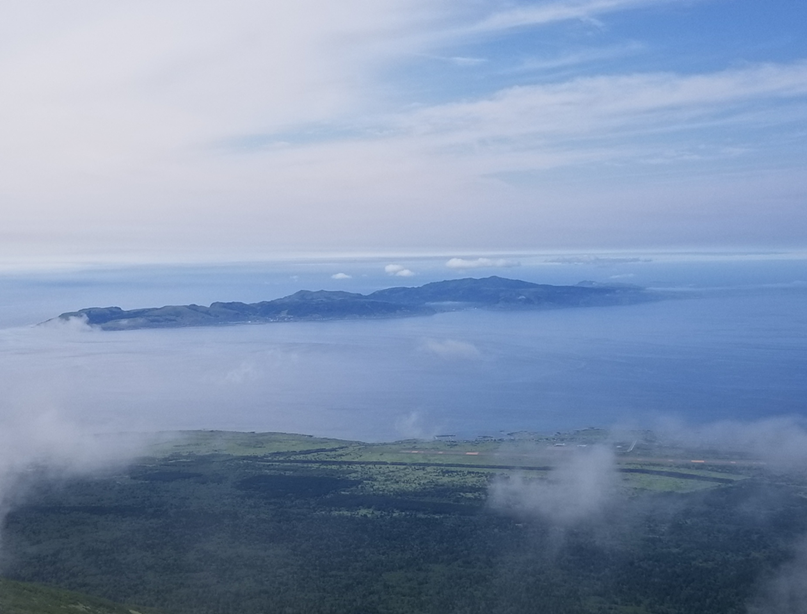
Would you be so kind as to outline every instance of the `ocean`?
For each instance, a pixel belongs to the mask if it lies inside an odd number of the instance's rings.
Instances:
[[[6,422],[29,414],[58,415],[60,420],[97,431],[203,429],[292,432],[373,441],[452,434],[460,437],[495,436],[518,431],[545,433],[589,427],[649,428],[671,418],[691,425],[730,420],[745,422],[780,416],[807,417],[807,267],[804,259],[789,257],[725,258],[689,256],[683,257],[589,257],[531,264],[522,257],[519,266],[445,269],[446,258],[412,259],[401,264],[414,274],[405,278],[384,273],[384,259],[188,267],[144,267],[0,275],[0,289],[6,299],[0,312],[0,414]],[[574,283],[583,279],[633,283],[667,290],[672,299],[636,305],[511,313],[475,310],[404,319],[289,323],[200,328],[102,332],[75,326],[34,325],[69,309],[116,304],[126,308],[219,300],[267,300],[301,289],[341,289],[363,292],[395,285],[417,285],[439,279],[493,274],[548,283]]]

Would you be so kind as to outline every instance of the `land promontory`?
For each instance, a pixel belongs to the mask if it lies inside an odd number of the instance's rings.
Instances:
[[[435,282],[416,287],[396,287],[380,290],[366,295],[342,291],[314,291],[302,290],[286,297],[255,303],[231,302],[214,302],[209,307],[192,304],[125,310],[119,307],[92,307],[61,314],[60,320],[83,319],[88,325],[104,330],[126,330],[146,328],[165,328],[272,322],[384,318],[429,315],[444,311],[478,308],[504,310],[530,310],[631,304],[657,299],[656,295],[638,286],[626,285],[608,285],[586,282],[570,286],[549,285],[492,276],[483,279],[469,278]]]

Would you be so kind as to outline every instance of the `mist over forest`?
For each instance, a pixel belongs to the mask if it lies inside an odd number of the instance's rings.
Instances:
[[[118,2],[0,1],[0,488],[0,614],[803,614],[807,614],[807,123],[807,3],[742,0],[340,0]]]
[[[807,292],[802,261],[665,263],[642,258],[604,260],[586,257],[541,266],[468,259],[458,271],[445,266],[445,259],[388,265],[373,261],[199,269],[80,271],[32,279],[6,274],[0,281],[7,293],[0,332],[0,511],[10,543],[0,553],[3,569],[22,578],[46,578],[48,573],[14,565],[38,560],[21,539],[29,509],[95,510],[80,498],[115,476],[151,471],[138,460],[156,442],[173,438],[169,431],[285,432],[363,442],[434,442],[436,437],[462,441],[507,441],[524,432],[540,438],[591,427],[610,429],[611,440],[569,451],[568,461],[548,469],[542,480],[520,471],[491,477],[461,497],[484,498],[493,523],[534,526],[533,547],[555,553],[540,559],[526,549],[506,555],[495,546],[498,568],[544,569],[593,540],[603,555],[628,564],[633,547],[625,535],[642,534],[655,522],[674,522],[668,499],[648,499],[625,508],[626,471],[614,443],[647,432],[673,448],[703,450],[719,457],[752,459],[783,481],[807,469],[807,380],[803,376],[807,342]],[[78,320],[53,320],[62,310],[117,304],[129,308],[188,302],[272,299],[307,287],[360,291],[493,273],[531,281],[567,284],[587,279],[602,283],[631,283],[664,290],[666,299],[633,305],[510,312],[477,309],[394,319],[278,323],[191,328],[101,331]],[[755,613],[781,612],[781,603],[801,599],[806,569],[801,524],[788,530],[795,541],[769,551],[751,590],[729,593]],[[680,517],[759,508],[760,520],[791,512],[769,510],[760,491],[748,486],[738,500],[680,499]],[[394,506],[457,506],[453,504],[342,495],[347,505]],[[346,488],[361,482],[354,477],[311,477],[302,472],[300,485],[330,479]],[[260,477],[248,473],[222,501],[241,492]],[[540,465],[541,453],[525,443],[518,453]],[[154,480],[185,479],[168,465]],[[749,516],[740,514],[732,531],[745,531]],[[90,594],[126,595],[88,584]],[[773,519],[759,522],[779,540]],[[283,473],[275,486],[283,494],[289,476]],[[570,579],[585,569],[570,561]],[[73,486],[50,493],[42,484]],[[219,484],[222,478],[208,477],[198,483]],[[134,591],[129,598],[142,602],[147,597]],[[336,505],[327,493],[319,505]],[[333,542],[334,558],[346,546]],[[207,475],[202,465],[190,478]],[[72,587],[81,577],[59,581]],[[505,589],[491,578],[493,592]],[[316,529],[306,524],[300,536]]]

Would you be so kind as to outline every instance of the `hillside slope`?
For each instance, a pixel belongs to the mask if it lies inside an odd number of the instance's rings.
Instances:
[[[37,584],[24,582],[18,582],[0,578],[0,613],[7,614],[159,614],[154,609],[133,609],[107,600],[76,592],[57,589]]]

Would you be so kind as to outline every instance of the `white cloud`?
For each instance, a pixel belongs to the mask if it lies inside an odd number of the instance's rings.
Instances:
[[[633,41],[627,44],[601,48],[579,50],[550,58],[530,58],[510,70],[514,72],[543,71],[565,68],[588,63],[617,58],[628,55],[632,55],[646,49],[642,44]]]
[[[488,61],[484,58],[470,57],[458,56],[447,58],[450,62],[458,66],[477,66]]]
[[[803,471],[807,466],[807,426],[803,420],[793,417],[778,417],[746,422],[732,421],[722,421],[696,426],[686,425],[671,419],[663,421],[656,429],[665,439],[671,440],[680,445],[696,449],[708,449],[713,448],[746,453],[762,459],[776,470],[794,470]]]
[[[756,594],[748,605],[747,610],[748,614],[805,614],[807,601],[807,541],[803,536],[793,547],[792,557],[772,573],[768,573],[758,585]]]
[[[419,110],[402,120],[412,133],[431,140],[435,146],[480,143],[490,140],[496,143],[495,151],[500,155],[508,144],[522,148],[528,146],[545,148],[555,140],[572,136],[596,138],[616,130],[629,134],[643,133],[651,135],[666,131],[703,128],[704,123],[723,123],[727,121],[777,121],[776,114],[772,112],[756,119],[746,116],[744,104],[755,99],[786,100],[807,95],[807,61],[788,64],[767,64],[748,66],[708,74],[682,75],[671,73],[653,73],[586,77],[555,84],[517,87],[502,90],[494,96],[469,102],[451,103]]]
[[[247,161],[242,168],[209,144],[236,137],[296,130],[302,125],[337,123],[375,107],[372,82],[378,66],[411,48],[409,32],[437,8],[425,0],[348,0],[337,5],[319,0],[283,1],[267,4],[250,0],[235,0],[226,6],[209,0],[110,4],[97,0],[89,0],[66,11],[45,0],[0,5],[0,78],[4,85],[4,112],[0,118],[0,164],[5,170],[0,196],[7,204],[3,242],[9,245],[15,234],[38,235],[45,246],[54,234],[70,242],[85,241],[105,249],[117,249],[152,217],[159,217],[165,230],[175,233],[181,216],[188,236],[215,227],[188,220],[204,210],[219,207],[202,195],[210,188],[224,198],[228,210],[249,208],[254,202],[261,172]],[[235,245],[248,229],[241,228],[228,238]]]
[[[618,257],[610,256],[580,255],[570,255],[568,256],[562,256],[546,259],[547,263],[557,264],[609,266],[624,264],[645,263],[653,262],[650,258],[634,256],[622,256]]]
[[[144,436],[96,435],[65,418],[57,410],[43,402],[43,398],[35,399],[31,397],[30,402],[13,406],[4,401],[0,406],[0,492],[0,529],[8,512],[24,500],[27,488],[31,487],[31,475],[37,475],[36,479],[58,480],[72,476],[119,469],[141,452],[148,439]]]
[[[556,22],[576,19],[588,21],[593,19],[598,15],[618,11],[674,2],[675,0],[568,0],[557,2],[523,6],[518,8],[496,13],[485,19],[471,29],[478,31],[491,31],[530,26],[544,25]]]
[[[51,329],[58,333],[60,331],[67,334],[71,334],[77,332],[81,332],[90,334],[96,331],[87,323],[87,317],[82,315],[77,317],[71,317],[66,319],[56,318],[52,318],[41,324],[44,328]]]
[[[475,359],[480,358],[481,354],[477,347],[471,343],[450,339],[446,339],[441,341],[433,339],[428,339],[423,342],[421,347],[425,351],[445,359]]]
[[[602,512],[611,501],[618,485],[618,476],[614,452],[603,445],[590,448],[570,452],[569,457],[561,459],[545,479],[528,479],[523,475],[516,475],[509,478],[499,478],[491,485],[489,502],[494,509],[520,516],[539,516],[561,525],[573,524],[593,517]]]
[[[481,257],[474,259],[464,259],[455,257],[447,261],[446,266],[452,269],[496,268],[515,267],[521,264],[517,261],[502,259],[493,259]]]
[[[338,280],[342,280],[351,279],[352,277],[351,275],[340,272],[335,274],[330,277],[333,279]]]
[[[661,0],[593,0],[517,3],[518,8],[480,17],[491,6],[462,6],[442,0],[347,0],[337,5],[319,0],[214,3],[210,0],[124,3],[89,0],[68,9],[44,0],[0,4],[0,78],[4,87],[4,113],[0,117],[3,219],[0,248],[13,257],[37,258],[47,251],[139,254],[159,252],[170,260],[192,250],[212,257],[241,250],[248,257],[271,250],[395,248],[504,249],[561,241],[578,242],[616,235],[607,228],[585,238],[576,226],[593,218],[580,208],[604,210],[627,202],[621,185],[609,193],[597,179],[597,171],[648,173],[707,160],[726,163],[693,191],[695,216],[702,214],[701,203],[730,202],[737,184],[727,171],[767,173],[778,164],[762,151],[763,137],[784,126],[804,126],[807,68],[804,62],[761,65],[723,63],[736,68],[710,73],[620,73],[620,67],[598,76],[527,85],[507,66],[492,83],[505,83],[497,92],[445,88],[439,105],[422,100],[411,82],[395,81],[385,68],[418,58],[438,58],[447,72],[478,63],[488,50],[456,45],[509,29],[601,15],[665,3]],[[783,177],[769,180],[783,191],[782,231],[795,233],[804,190],[800,159],[795,155]],[[577,64],[641,50],[641,44],[615,44],[593,52],[583,47],[543,64],[543,68]],[[656,190],[636,195],[632,213],[649,217],[679,204],[656,203]],[[573,166],[588,171],[584,187],[545,174]],[[762,176],[753,191],[739,190],[749,203],[771,194]],[[760,224],[741,211],[734,217],[759,236]],[[704,225],[686,219],[690,239]],[[791,151],[799,151],[797,135],[786,135]],[[666,221],[653,218],[645,225],[665,229]],[[722,127],[721,139],[703,132]],[[610,218],[636,219],[619,211]]]
[[[437,431],[432,425],[428,425],[425,417],[423,413],[419,411],[412,411],[405,415],[399,416],[395,421],[395,428],[397,433],[402,437],[406,439],[415,439],[424,440],[431,439],[436,435]]]
[[[415,276],[415,273],[409,269],[401,265],[397,264],[390,264],[385,266],[385,272],[389,275],[403,277],[410,277]]]
[[[256,381],[259,377],[259,372],[253,361],[242,361],[239,366],[228,371],[224,378],[227,383],[236,384],[242,384],[249,381]]]

